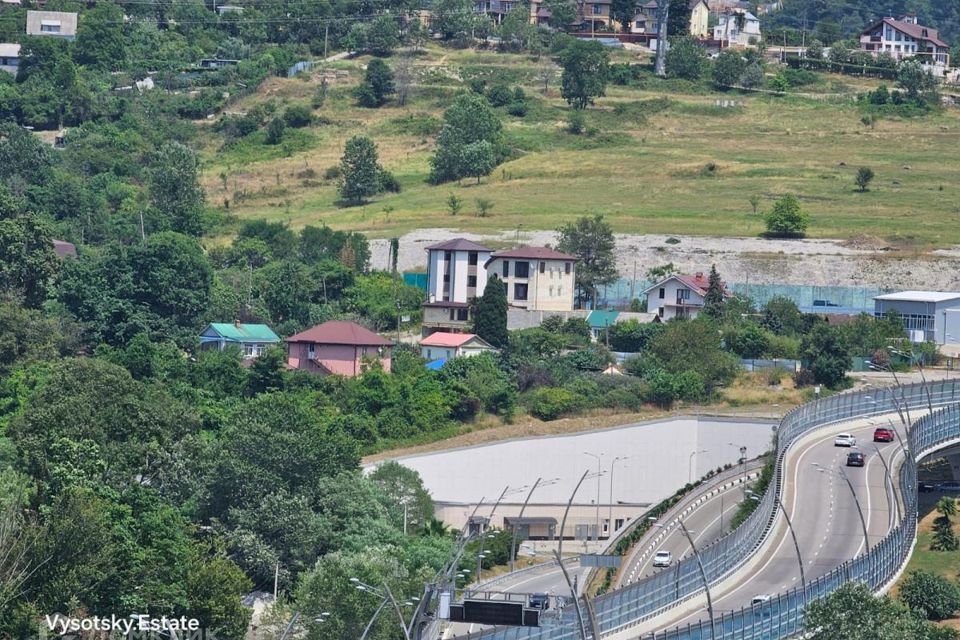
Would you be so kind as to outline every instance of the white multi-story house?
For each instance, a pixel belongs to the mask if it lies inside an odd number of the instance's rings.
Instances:
[[[720,15],[718,24],[713,28],[713,39],[719,41],[725,46],[735,45],[744,47],[758,45],[761,41],[760,19],[748,11],[740,10],[734,10]]]
[[[428,258],[427,299],[423,306],[423,335],[427,336],[436,331],[457,332],[469,332],[471,323],[470,306],[471,301],[482,294],[487,283],[487,272],[484,266],[491,256],[491,250],[477,243],[461,238],[458,238],[426,247]]]
[[[950,48],[939,36],[938,30],[917,24],[916,16],[908,14],[897,18],[887,17],[872,24],[861,32],[860,41],[860,49],[871,52],[875,55],[884,52],[896,59],[916,58],[940,71],[946,70],[950,62]]]
[[[517,248],[493,253],[485,265],[489,277],[495,275],[506,284],[508,304],[513,307],[541,311],[571,311],[574,306],[576,257],[545,247],[524,246]]]
[[[669,276],[644,291],[647,295],[647,312],[656,314],[663,322],[675,318],[695,318],[703,308],[709,284],[709,279],[704,273],[698,272],[694,275],[687,275],[677,274]],[[725,296],[731,295],[724,291]]]
[[[0,43],[0,71],[4,71],[16,75],[18,71],[20,60],[20,53],[21,45],[13,43]]]
[[[27,11],[26,28],[27,35],[38,36],[57,37],[69,40],[75,39],[77,32],[78,14],[71,12],[49,11],[36,11],[31,10]]]

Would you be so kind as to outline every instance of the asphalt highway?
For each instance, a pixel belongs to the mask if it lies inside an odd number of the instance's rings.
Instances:
[[[880,455],[886,460],[895,479],[902,459],[899,442],[873,443],[874,426],[860,419],[823,432],[789,457],[783,501],[794,525],[808,582],[865,551],[864,532],[850,488],[839,474],[841,470],[846,473],[859,500],[867,526],[869,544],[876,544],[888,533],[894,518],[893,494]],[[755,596],[776,593],[799,584],[800,578],[798,559],[788,531],[784,525],[779,535],[759,552],[759,564],[737,579],[728,581],[712,592],[715,613],[748,607]],[[657,629],[681,626],[706,618],[705,598],[701,597],[693,607],[681,607],[652,621]],[[859,445],[853,449],[833,446],[835,435],[841,432],[853,433]],[[866,458],[864,467],[846,467],[847,453],[855,450],[862,452]],[[681,542],[669,542],[671,550],[683,548]]]

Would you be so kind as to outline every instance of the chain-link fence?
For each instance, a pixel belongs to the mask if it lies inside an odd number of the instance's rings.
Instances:
[[[823,596],[850,580],[861,580],[876,590],[892,577],[905,561],[914,539],[916,524],[916,460],[943,443],[960,438],[960,381],[946,380],[931,383],[840,394],[800,406],[786,415],[777,429],[777,456],[774,478],[754,512],[740,527],[699,551],[708,582],[715,585],[741,566],[761,545],[777,519],[777,496],[783,496],[783,461],[787,450],[798,438],[836,422],[903,411],[906,418],[911,410],[954,405],[916,421],[910,433],[910,457],[901,468],[900,478],[906,516],[882,542],[863,555],[808,583],[805,593],[799,588],[777,595],[764,605],[721,615],[711,630],[709,620],[649,636],[659,640],[704,640],[774,638],[794,633],[801,627],[804,603]],[[695,556],[679,562],[672,570],[659,573],[597,598],[594,603],[601,635],[633,627],[702,593],[703,587]],[[580,631],[571,606],[550,627],[490,629],[472,637],[494,640],[579,640]]]

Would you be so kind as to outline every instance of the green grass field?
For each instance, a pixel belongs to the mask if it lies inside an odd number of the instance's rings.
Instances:
[[[759,195],[761,212],[783,193],[796,193],[812,216],[811,237],[846,238],[869,234],[899,245],[948,246],[960,242],[960,186],[954,173],[960,132],[960,111],[951,108],[935,115],[912,119],[884,118],[872,129],[865,126],[853,96],[874,83],[843,76],[823,76],[801,96],[719,94],[692,83],[643,79],[639,87],[613,87],[586,113],[591,136],[567,134],[564,126],[569,110],[559,95],[558,75],[545,93],[537,77],[544,64],[528,56],[451,50],[431,46],[415,63],[417,82],[408,105],[369,110],[356,107],[350,92],[361,76],[365,58],[335,64],[350,75],[334,80],[325,104],[315,112],[330,122],[292,133],[283,147],[263,145],[261,132],[225,151],[222,138],[211,131],[205,134],[204,177],[210,203],[241,217],[288,221],[294,227],[317,223],[384,236],[426,227],[451,227],[475,231],[551,228],[585,213],[603,213],[620,232],[728,236],[758,234],[763,228],[761,216],[753,214],[749,197]],[[530,97],[530,112],[522,119],[503,114],[507,142],[518,154],[479,184],[429,185],[425,182],[438,118],[453,95],[467,89],[461,78],[480,75],[522,85]],[[377,142],[383,164],[399,178],[404,191],[380,196],[362,207],[338,208],[335,181],[322,179],[325,169],[337,164],[346,138],[364,132]],[[270,79],[258,94],[244,99],[233,109],[242,111],[265,99],[279,105],[310,102],[320,79]],[[856,193],[853,178],[859,166],[870,166],[877,174],[869,193]],[[444,202],[452,192],[464,200],[464,210],[456,219],[449,216]],[[475,217],[475,199],[487,198],[495,204],[490,217]],[[637,54],[615,52],[617,61],[637,60]],[[716,100],[735,100],[734,108],[717,107]]]

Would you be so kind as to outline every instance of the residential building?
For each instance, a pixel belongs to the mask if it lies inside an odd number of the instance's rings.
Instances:
[[[239,348],[245,360],[253,359],[261,355],[268,346],[280,343],[280,339],[266,324],[252,324],[236,321],[232,323],[210,323],[200,334],[200,346],[201,350],[215,349],[221,351],[231,346],[235,346]]]
[[[21,45],[13,43],[0,43],[0,71],[4,71],[16,75],[20,64],[20,53]]]
[[[910,340],[915,343],[933,341],[940,345],[960,343],[960,292],[908,291],[903,291],[874,297],[874,315],[879,318],[890,312],[897,312],[902,319]]]
[[[698,272],[694,275],[687,275],[677,274],[669,276],[644,291],[647,295],[647,307],[648,313],[654,313],[663,321],[682,317],[695,318],[703,307],[705,302],[705,298],[709,285],[709,278],[703,272]],[[724,290],[724,296],[728,298],[731,294]]]
[[[612,21],[611,12],[611,0],[589,0],[576,3],[579,11],[578,17],[581,22],[581,29],[585,31],[606,31],[610,29]]]
[[[493,253],[485,264],[488,276],[497,275],[507,286],[507,301],[510,306],[533,310],[556,311],[568,311],[573,309],[574,299],[576,257],[545,247],[522,246],[518,248]]]
[[[713,39],[721,42],[726,46],[739,46],[744,47],[758,45],[761,41],[760,19],[748,11],[742,10],[735,10],[720,14],[718,23],[713,29]]]
[[[421,355],[429,361],[440,360],[449,360],[459,357],[470,357],[486,352],[494,352],[498,350],[475,334],[459,333],[436,332],[420,340]]]
[[[26,31],[27,35],[57,37],[72,40],[76,38],[78,14],[70,12],[44,11],[31,11],[27,11]]]
[[[690,35],[702,39],[709,37],[709,24],[710,10],[706,0],[689,0],[688,7],[690,11],[689,30]],[[629,29],[631,33],[645,34],[643,33],[656,34],[657,30],[657,0],[651,0],[643,4],[638,5],[637,10]]]
[[[861,32],[860,41],[860,49],[871,52],[875,55],[884,52],[899,60],[909,58],[918,58],[926,64],[945,70],[950,64],[950,47],[940,37],[937,29],[917,24],[916,16],[907,14],[897,18],[887,17],[872,24]]]
[[[488,15],[495,24],[501,24],[504,18],[513,8],[523,4],[518,0],[475,0],[474,5],[474,11],[481,14]]]
[[[617,324],[631,320],[635,320],[642,324],[646,324],[660,321],[659,316],[655,313],[643,312],[629,312],[613,310],[591,310],[586,318],[591,330],[591,337],[593,341],[605,342],[607,338],[609,329]]]
[[[425,336],[436,331],[457,332],[468,332],[472,323],[470,311],[471,301],[482,294],[487,283],[487,270],[483,267],[492,254],[491,250],[477,243],[461,238],[428,246],[427,300],[423,306],[423,332]]]
[[[328,321],[286,339],[288,354],[287,367],[324,375],[330,374],[354,377],[362,374],[368,363],[379,362],[385,371],[389,372],[391,365],[392,342],[355,323],[347,321]]]

